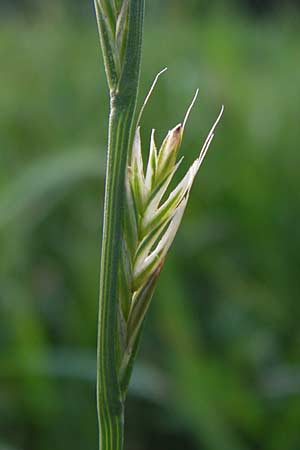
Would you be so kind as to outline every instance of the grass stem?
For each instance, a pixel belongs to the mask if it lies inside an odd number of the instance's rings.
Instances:
[[[99,440],[100,450],[122,450],[123,446],[124,422],[124,398],[121,391],[119,376],[117,326],[117,314],[118,310],[117,287],[121,229],[124,200],[124,188],[127,157],[131,142],[131,133],[133,125],[139,82],[144,9],[144,0],[129,0],[124,62],[119,79],[107,78],[110,89],[110,112],[104,212],[102,250],[101,256],[99,306],[98,341],[97,384],[97,398],[99,429]],[[101,40],[104,58],[110,53],[103,48],[107,42],[102,38]],[[101,11],[101,0],[96,0],[96,10]],[[98,17],[100,36],[104,26]],[[110,62],[105,61],[106,69]]]

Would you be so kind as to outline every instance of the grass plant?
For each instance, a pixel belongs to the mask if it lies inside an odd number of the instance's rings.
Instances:
[[[155,141],[155,131],[152,129],[148,163],[144,171],[140,126],[142,114],[160,74],[155,79],[138,117],[134,122],[139,83],[144,11],[144,0],[94,0],[111,104],[108,145],[100,283],[97,388],[100,450],[122,450],[124,438],[124,405],[133,366],[139,344],[142,327],[157,281],[169,249],[174,239],[186,207],[191,187],[213,138],[215,129],[223,113],[222,109],[203,146],[199,155],[177,186],[169,193],[169,187],[183,158],[176,162],[187,119],[197,97],[197,92],[182,123],[170,130],[158,151]],[[133,143],[130,136],[133,126],[135,130]]]
[[[300,241],[297,228],[300,214],[298,160],[298,121],[300,104],[294,101],[300,90],[297,60],[300,38],[296,14],[255,21],[250,17],[230,16],[218,10],[190,18],[176,10],[171,14],[155,16],[154,0],[149,7],[140,92],[145,93],[155,71],[167,64],[169,68],[142,120],[143,147],[147,142],[145,130],[157,129],[157,142],[161,131],[179,121],[195,85],[202,87],[201,107],[195,108],[183,141],[185,160],[191,159],[221,97],[228,105],[226,118],[199,179],[195,182],[182,228],[161,275],[143,332],[142,351],[135,365],[126,403],[126,439],[128,448],[202,448],[206,450],[249,450],[256,446],[273,450],[298,448],[300,415],[297,382],[298,340],[300,307],[298,302]],[[31,20],[17,16],[1,16],[1,52],[5,61],[1,71],[1,187],[0,191],[1,271],[1,375],[0,447],[33,450],[96,449],[98,433],[94,421],[95,344],[99,249],[99,197],[102,193],[106,137],[104,116],[108,98],[100,66],[94,18],[87,3],[85,12],[74,24],[69,7],[61,16],[37,15]],[[283,62],[278,70],[278,54]]]

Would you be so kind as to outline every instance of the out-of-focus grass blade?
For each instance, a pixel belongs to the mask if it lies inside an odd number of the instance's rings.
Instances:
[[[0,442],[0,450],[20,450],[20,448],[16,449],[16,448],[9,445],[7,445],[5,444]]]
[[[0,194],[0,229],[11,223],[43,201],[47,201],[47,198],[54,192],[63,192],[84,178],[94,178],[104,176],[104,163],[100,156],[98,151],[82,150],[80,151],[66,152],[42,158],[34,162],[27,167],[19,174],[17,174]]]

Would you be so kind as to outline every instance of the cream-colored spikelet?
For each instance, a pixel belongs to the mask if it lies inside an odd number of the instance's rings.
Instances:
[[[207,152],[214,135],[214,131],[223,113],[223,108],[208,135],[201,150],[199,155],[175,188],[169,192],[170,185],[177,170],[184,158],[177,160],[185,126],[190,112],[198,95],[198,90],[183,122],[169,131],[162,144],[158,150],[155,141],[155,130],[152,129],[148,159],[145,169],[142,156],[142,145],[139,125],[136,130],[131,154],[128,163],[126,175],[126,198],[124,212],[122,246],[122,255],[119,273],[119,320],[123,360],[121,367],[121,372],[125,370],[135,346],[160,272],[171,245],[175,237],[186,207],[192,185]],[[145,102],[143,109],[157,81],[157,77]]]

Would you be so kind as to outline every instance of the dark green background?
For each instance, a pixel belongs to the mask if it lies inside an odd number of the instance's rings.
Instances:
[[[226,110],[210,152],[195,183],[186,215],[162,274],[149,316],[127,406],[127,450],[300,450],[300,342],[299,319],[300,235],[299,128],[300,110],[299,15],[294,2],[206,1],[148,2],[145,32],[141,102],[155,74],[166,65],[170,69],[162,78],[143,119],[144,148],[146,152],[151,128],[156,128],[158,140],[181,119],[197,87],[201,94],[187,127],[183,147],[186,167],[195,157],[223,102]],[[108,102],[92,2],[0,2],[0,334],[0,450],[90,450],[98,448],[95,400],[95,359],[99,258]]]

